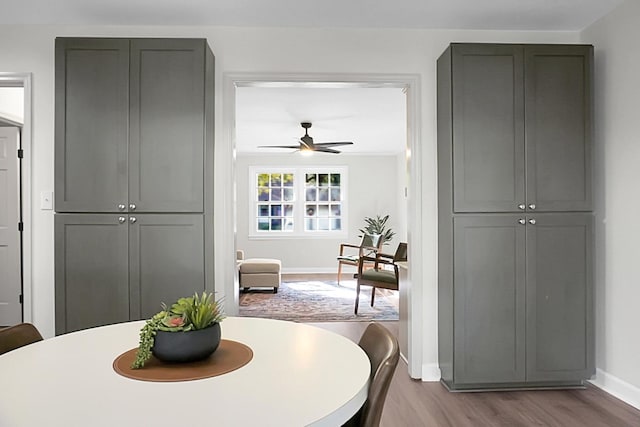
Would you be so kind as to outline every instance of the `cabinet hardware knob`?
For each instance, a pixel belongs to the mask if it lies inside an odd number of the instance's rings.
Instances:
[[[122,216],[121,215],[118,219],[118,221],[120,224],[124,224],[122,223],[126,222],[126,218]]]
[[[135,223],[137,221],[136,217],[130,217],[129,220],[131,224]]]
[[[132,203],[132,204],[129,205],[129,209],[132,211],[136,209],[136,205]]]
[[[532,203],[533,204],[529,204],[529,208],[530,210],[534,210],[536,209],[536,205]]]
[[[520,219],[518,220],[519,224],[524,225],[525,225],[526,222],[525,219]]]
[[[520,210],[524,210],[526,206],[524,205],[526,204],[519,204],[518,207]]]
[[[118,210],[123,211],[125,210],[126,206],[125,204],[119,204],[118,206]]]
[[[534,219],[529,219],[529,224],[534,225],[536,224],[536,220]]]

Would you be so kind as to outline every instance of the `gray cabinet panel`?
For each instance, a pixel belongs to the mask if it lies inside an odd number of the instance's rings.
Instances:
[[[594,372],[593,365],[591,273],[592,258],[591,250],[593,227],[591,214],[538,214],[529,218],[535,220],[535,225],[527,224],[527,378],[531,381],[556,380],[569,380],[575,378],[587,378]]]
[[[592,46],[536,46],[525,48],[525,79],[527,162],[527,204],[536,204],[536,211],[591,211],[591,88]]]
[[[505,45],[455,45],[452,50],[453,138],[453,176],[454,194],[453,203],[455,212],[513,212],[525,200],[524,177],[524,134],[523,71],[522,50],[521,46]]]
[[[204,247],[203,214],[165,215],[141,214],[129,216],[136,219],[135,223],[130,224],[130,247],[131,309],[133,319],[148,318],[159,311],[162,303],[170,304],[181,297],[192,295],[205,290],[204,267]]]
[[[131,41],[131,113],[129,190],[130,202],[137,205],[136,211],[149,212],[203,212],[204,206],[203,197],[204,149],[205,49],[206,43],[202,40],[190,40],[142,39]]]
[[[456,261],[454,298],[455,302],[454,313],[454,382],[463,384],[516,382],[525,381],[525,226],[521,225],[514,214],[454,217],[454,257]]]
[[[57,212],[118,212],[117,206],[127,202],[127,171],[129,42],[121,39],[75,39],[57,38],[56,43],[56,91],[55,138],[56,142],[55,157],[55,203]]]
[[[129,292],[127,244],[128,240],[128,228],[126,223],[120,223],[116,214],[56,214],[55,219],[55,265],[56,287],[55,293],[56,307],[56,333],[60,334],[86,328],[129,320]]]

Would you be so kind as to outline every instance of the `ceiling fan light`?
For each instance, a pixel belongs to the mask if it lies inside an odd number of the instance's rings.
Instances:
[[[313,154],[313,150],[312,150],[308,148],[303,148],[299,150],[301,155],[307,157],[311,156]]]

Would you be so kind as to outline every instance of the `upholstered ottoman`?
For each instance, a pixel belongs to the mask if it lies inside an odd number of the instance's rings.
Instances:
[[[243,260],[239,263],[239,283],[240,287],[246,289],[252,287],[273,287],[276,294],[281,281],[281,261],[276,259],[258,258],[251,258]]]

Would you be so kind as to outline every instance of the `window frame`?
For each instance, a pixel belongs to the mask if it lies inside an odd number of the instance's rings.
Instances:
[[[348,237],[348,166],[294,166],[290,167],[280,166],[249,166],[249,192],[248,237],[253,240],[268,239],[293,239],[326,238],[331,239]],[[289,231],[285,230],[258,230],[258,205],[262,202],[258,201],[258,188],[256,178],[258,174],[272,174],[274,173],[286,174],[291,172],[294,177],[294,199],[291,203],[293,207],[293,230]],[[305,214],[307,202],[305,198],[306,194],[306,177],[307,173],[322,174],[340,174],[340,212],[341,230],[305,230]],[[283,200],[281,204],[290,204]]]

